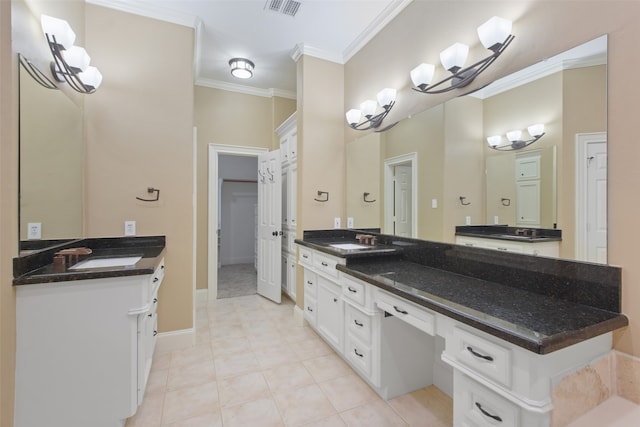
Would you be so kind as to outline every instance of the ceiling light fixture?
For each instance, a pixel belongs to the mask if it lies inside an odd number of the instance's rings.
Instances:
[[[506,151],[511,151],[524,148],[538,141],[541,137],[545,135],[544,128],[544,124],[535,124],[528,127],[527,130],[532,138],[527,140],[521,140],[522,132],[519,130],[510,131],[506,133],[507,140],[510,142],[501,146],[502,138],[500,135],[496,135],[488,137],[487,140],[489,147],[495,150]]]
[[[351,109],[345,115],[350,127],[356,130],[367,130],[373,128],[378,128],[381,124],[383,120],[388,114],[395,104],[396,94],[396,89],[386,88],[377,94],[377,103],[373,100],[368,100],[360,104],[360,109]],[[375,114],[379,104],[383,110],[380,114]],[[364,115],[365,120],[361,122],[360,121]]]
[[[494,52],[481,60],[463,69],[470,47],[461,43],[455,43],[440,53],[440,59],[444,68],[453,74],[435,84],[430,84],[435,72],[435,65],[422,63],[411,71],[411,79],[414,85],[413,89],[422,93],[435,94],[442,93],[467,86],[481,73],[493,63],[502,53],[515,37],[511,33],[512,23],[508,20],[495,16],[477,28],[479,38],[484,47]],[[450,81],[450,86],[438,89],[442,85]]]
[[[233,58],[229,61],[229,65],[231,68],[231,74],[235,77],[243,79],[251,78],[253,74],[254,64],[253,62],[247,59],[243,58]]]
[[[90,94],[94,92],[101,84],[102,80],[102,76],[97,68],[89,65],[91,60],[85,49],[74,45],[76,36],[67,21],[42,14],[41,19],[42,30],[45,36],[54,59],[51,63],[51,70],[55,79],[60,82],[67,82],[71,88],[81,93]]]

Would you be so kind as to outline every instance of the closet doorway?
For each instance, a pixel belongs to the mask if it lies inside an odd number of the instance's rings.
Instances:
[[[265,149],[231,146],[209,145],[209,172],[208,283],[208,299],[215,299],[246,295],[256,293],[257,274],[256,257],[256,215],[258,211],[258,193],[257,184],[258,154],[265,152]]]

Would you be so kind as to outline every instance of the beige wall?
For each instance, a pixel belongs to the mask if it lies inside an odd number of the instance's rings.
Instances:
[[[295,111],[297,101],[278,97],[261,97],[199,86],[194,87],[194,125],[197,129],[197,250],[196,277],[197,289],[206,289],[208,284],[208,144],[216,144],[275,149],[279,147],[279,140],[275,132],[276,128]]]
[[[354,228],[379,228],[382,221],[382,184],[382,154],[381,133],[369,133],[364,136],[346,145],[346,215],[354,218]],[[364,201],[364,192],[370,193],[366,200],[376,200],[370,204]]]

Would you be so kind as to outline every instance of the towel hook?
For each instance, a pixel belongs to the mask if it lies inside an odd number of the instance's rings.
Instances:
[[[140,197],[136,197],[136,199],[142,201],[147,202],[151,202],[158,201],[159,199],[160,190],[152,187],[148,187],[147,190],[148,193],[156,193],[155,196],[155,198],[149,199],[142,198]]]
[[[501,202],[503,206],[510,206],[511,202],[511,199],[507,198],[501,198]]]
[[[323,199],[314,198],[315,201],[320,202],[327,202],[329,199],[329,193],[327,192],[318,190],[317,193],[318,197],[327,196]]]
[[[270,175],[269,180],[272,182],[274,182],[274,175],[267,166],[266,172]]]
[[[464,202],[466,201],[466,197],[465,196],[461,196],[459,197],[461,205],[466,206],[472,204],[469,202]]]
[[[260,177],[260,181],[261,183],[265,183],[265,175],[262,173],[260,169],[258,169],[258,173]]]
[[[375,200],[367,200],[367,197],[371,194],[368,192],[364,192],[363,195],[363,199],[365,203],[373,203],[377,201]]]

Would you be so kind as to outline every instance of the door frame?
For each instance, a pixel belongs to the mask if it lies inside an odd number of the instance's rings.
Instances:
[[[208,243],[207,260],[207,266],[208,270],[207,279],[207,300],[217,300],[218,246],[218,239],[217,230],[218,218],[219,176],[218,158],[220,154],[227,155],[244,156],[257,158],[260,153],[268,152],[268,148],[238,146],[210,143],[208,147],[208,216],[207,239]]]
[[[587,154],[587,146],[591,143],[607,143],[607,132],[596,132],[592,133],[577,133],[575,139],[575,192],[576,196],[575,201],[575,258],[578,260],[587,260],[587,239],[586,235],[587,217],[587,205],[586,184],[588,171],[586,162],[584,160]]]
[[[411,194],[412,226],[411,237],[416,239],[418,227],[418,180],[417,176],[418,160],[416,151],[387,159],[384,162],[384,232],[390,235],[393,228],[393,220],[394,198],[390,197],[393,193],[393,181],[394,175],[393,170],[395,166],[403,165],[407,164],[411,166],[411,170],[412,190]]]

